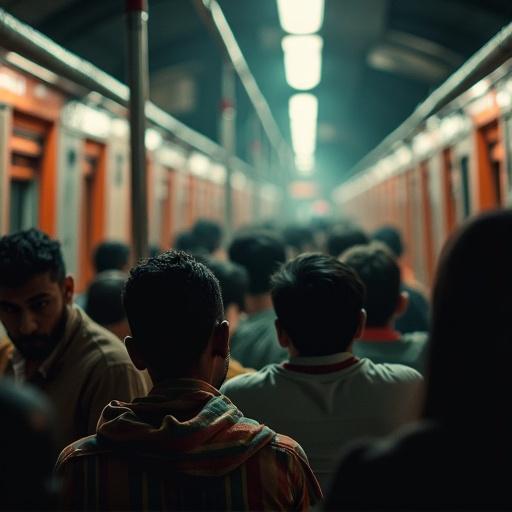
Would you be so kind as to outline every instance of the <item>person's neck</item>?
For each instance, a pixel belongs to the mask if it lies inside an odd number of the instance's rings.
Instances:
[[[265,293],[261,294],[253,295],[248,295],[245,300],[246,310],[248,314],[253,314],[273,308],[272,300],[270,293]]]

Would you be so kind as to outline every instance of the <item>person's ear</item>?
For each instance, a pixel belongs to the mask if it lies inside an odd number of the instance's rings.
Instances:
[[[395,309],[395,316],[399,316],[403,315],[406,311],[409,305],[409,293],[406,291],[402,291],[399,295],[396,308]]]
[[[69,275],[64,278],[63,285],[63,290],[64,300],[67,305],[71,305],[73,303],[74,285],[74,281],[73,276]]]
[[[128,352],[129,356],[135,367],[139,370],[146,370],[147,366],[140,352],[139,348],[135,339],[131,336],[125,336],[124,343]]]
[[[356,339],[360,338],[365,328],[366,324],[367,315],[366,310],[362,308],[359,313],[359,317],[358,326],[355,333],[354,338],[355,339]]]
[[[212,340],[212,355],[217,356],[226,359],[229,353],[229,337],[230,333],[229,328],[229,321],[224,320],[216,325],[214,329]]]
[[[283,348],[288,348],[290,345],[290,340],[287,333],[286,332],[283,328],[278,318],[275,321],[275,326],[279,343]]]

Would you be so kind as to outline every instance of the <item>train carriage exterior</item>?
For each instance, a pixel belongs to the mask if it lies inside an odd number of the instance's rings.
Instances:
[[[131,242],[131,221],[128,123],[118,112],[99,107],[99,95],[94,92],[79,100],[46,82],[44,78],[44,69],[37,67],[44,79],[5,63],[0,66],[0,235],[36,226],[61,240],[67,268],[76,278],[77,291],[82,291],[93,274],[91,254],[97,244],[106,238]],[[149,244],[161,248],[169,247],[177,233],[190,227],[201,216],[223,223],[225,210],[226,170],[224,163],[170,137],[156,127],[151,127],[146,136]],[[234,164],[234,178],[232,184],[233,226],[238,227],[251,221],[255,210],[254,201],[259,201],[263,219],[275,216],[280,206],[280,198],[273,185],[265,183],[268,196],[254,194],[250,167],[239,162]]]
[[[428,287],[433,281],[437,259],[445,241],[452,231],[468,217],[479,212],[512,204],[512,140],[511,142],[512,64],[508,62],[485,78],[418,127],[412,139],[388,148],[377,161],[334,191],[333,200],[340,214],[355,219],[370,231],[384,224],[395,225],[402,231],[407,249],[406,258],[419,280]]]

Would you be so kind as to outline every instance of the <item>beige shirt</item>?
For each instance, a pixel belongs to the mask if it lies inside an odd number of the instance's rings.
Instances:
[[[60,429],[60,448],[80,438],[95,433],[97,422],[104,407],[113,399],[130,402],[137,397],[146,396],[149,390],[145,381],[141,374],[133,365],[124,346],[116,336],[94,322],[79,308],[75,306],[70,311],[63,338],[52,353],[39,368],[37,374],[29,381],[48,395],[56,410]],[[16,353],[12,360],[11,370],[17,380],[24,380],[24,362]]]

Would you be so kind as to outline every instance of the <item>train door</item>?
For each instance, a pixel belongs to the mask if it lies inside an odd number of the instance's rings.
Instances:
[[[443,150],[441,157],[442,159],[442,179],[443,193],[444,215],[444,229],[447,237],[454,230],[457,224],[457,212],[454,177],[455,170],[453,164],[453,160],[454,156],[452,148],[447,148]]]
[[[80,173],[81,177],[80,198],[80,217],[79,258],[80,262],[77,283],[77,292],[84,290],[94,275],[92,256],[95,246],[104,239],[106,216],[106,169],[105,148],[103,144],[85,139],[83,149]]]
[[[11,233],[37,226],[51,235],[55,234],[55,186],[50,181],[54,179],[56,171],[55,150],[55,127],[46,122],[25,114],[15,111],[12,113],[11,134],[8,142],[7,189],[8,204],[6,230]]]
[[[150,244],[159,248],[167,249],[171,241],[171,219],[173,210],[172,201],[171,171],[167,168],[159,164],[155,163],[152,173],[152,198],[150,204],[151,211],[149,228],[150,240]]]
[[[478,128],[476,134],[476,147],[478,168],[477,172],[478,180],[478,204],[479,210],[484,210],[499,207],[505,204],[506,192],[505,153],[502,141],[501,132],[497,119],[487,124]]]
[[[424,282],[430,285],[433,278],[435,257],[434,252],[433,218],[432,203],[433,184],[432,173],[433,169],[431,167],[430,162],[425,161],[420,164],[419,169],[421,204],[422,229],[417,237],[421,237],[421,231],[423,232],[422,243],[423,250],[422,253],[423,276]]]
[[[474,204],[472,200],[471,159],[470,160],[471,148],[471,140],[467,139],[460,142],[450,149],[447,155],[446,170],[449,181],[449,200],[453,204],[448,208],[453,210],[454,214],[453,225],[450,225],[450,231],[469,217],[474,209]]]

